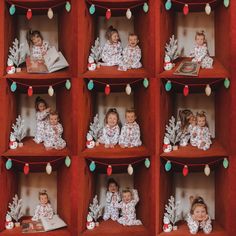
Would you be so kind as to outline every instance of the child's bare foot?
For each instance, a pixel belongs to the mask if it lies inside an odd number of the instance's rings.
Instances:
[[[110,148],[114,148],[114,145],[112,144],[111,143]]]
[[[111,146],[109,144],[105,144],[105,148],[109,148]]]
[[[125,148],[125,145],[121,144],[123,145],[120,145],[121,148]]]

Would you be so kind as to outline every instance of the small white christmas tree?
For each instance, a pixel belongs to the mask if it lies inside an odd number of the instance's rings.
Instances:
[[[170,39],[169,45],[167,42],[165,47],[166,51],[165,53],[170,57],[172,62],[179,57],[177,50],[178,49],[177,40],[173,34],[172,37]]]
[[[24,44],[25,43],[19,43],[18,39],[16,37],[15,40],[13,42],[13,46],[11,47],[9,47],[9,55],[10,53],[9,57],[13,62],[16,66],[17,67],[24,62],[25,62]]]
[[[100,41],[99,37],[95,40],[95,43],[91,48],[90,58],[91,56],[97,64],[100,59],[101,59],[102,47],[100,45]]]
[[[166,125],[166,130],[165,137],[167,137],[170,141],[173,146],[177,144],[181,140],[182,132],[180,128],[180,125],[177,121],[175,124],[175,117],[174,119],[173,115],[169,121],[169,125]]]
[[[98,218],[102,216],[102,207],[103,206],[99,205],[99,203],[97,199],[97,195],[95,195],[95,197],[93,199],[93,203],[90,204],[89,209],[90,210],[89,214],[91,215],[95,222],[97,222],[98,219],[100,219]]]
[[[91,134],[95,141],[97,141],[101,133],[102,127],[99,122],[98,114],[97,113],[93,120],[94,121],[90,123],[90,127],[89,134]]]
[[[181,218],[181,216],[179,212],[180,205],[180,201],[175,202],[175,198],[173,196],[170,196],[169,200],[168,198],[168,206],[166,203],[165,207],[166,213],[165,211],[164,216],[168,218],[173,225],[174,227],[176,223],[176,222],[180,220]]]
[[[16,117],[16,124],[13,124],[12,126],[13,132],[14,130],[13,134],[18,141],[21,142],[22,140],[26,135],[26,130],[24,125],[24,121],[21,117],[20,114],[17,119]]]
[[[17,194],[16,193],[14,198],[13,196],[13,201],[11,204],[10,202],[8,208],[9,206],[10,211],[7,212],[7,214],[9,214],[17,223],[19,220],[23,215],[22,208],[23,204],[22,199],[19,199]]]

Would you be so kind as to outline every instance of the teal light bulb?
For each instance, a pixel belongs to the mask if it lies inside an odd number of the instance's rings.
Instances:
[[[172,166],[170,161],[168,160],[165,165],[165,169],[167,172],[170,171]]]
[[[90,80],[87,86],[88,90],[90,90],[90,91],[94,88],[94,84],[93,80]]]
[[[70,167],[71,163],[71,160],[69,156],[66,156],[65,161],[65,165],[68,167]]]
[[[66,80],[65,86],[67,90],[70,90],[71,86],[71,84],[70,80]]]
[[[12,160],[10,159],[8,159],[6,163],[6,169],[9,170],[12,168]]]
[[[143,81],[143,85],[146,89],[149,85],[149,82],[147,78],[146,77]]]
[[[12,83],[10,88],[12,92],[15,92],[17,88],[17,86],[16,82],[14,82]]]
[[[95,10],[95,6],[96,5],[92,4],[89,9],[90,14],[93,15],[94,14],[96,9]]]
[[[227,7],[229,6],[230,2],[230,0],[224,0],[224,6]]]
[[[96,165],[94,161],[92,161],[89,166],[89,168],[91,172],[95,171],[96,167]]]
[[[229,164],[228,159],[226,158],[224,158],[223,163],[223,165],[225,169],[228,168]]]
[[[167,81],[167,83],[165,85],[165,89],[168,93],[171,89],[172,87],[171,81]]]
[[[146,168],[149,168],[151,163],[150,162],[149,158],[146,158],[145,160],[145,164]]]
[[[67,12],[70,12],[71,8],[71,5],[69,1],[67,1],[65,7]]]
[[[171,0],[167,0],[165,4],[165,6],[166,10],[170,10],[172,5]]]
[[[143,6],[143,10],[146,14],[148,12],[149,8],[148,4],[147,3],[146,1]]]
[[[227,78],[225,78],[224,83],[225,88],[227,88],[228,89],[230,85],[230,80]]]
[[[12,4],[9,10],[10,15],[14,15],[16,11],[15,5],[13,4]]]

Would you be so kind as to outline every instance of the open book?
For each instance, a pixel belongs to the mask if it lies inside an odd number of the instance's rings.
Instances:
[[[69,66],[69,65],[65,58],[60,51],[58,53],[55,47],[50,47],[47,52],[44,56],[44,60],[34,60],[29,57],[26,58],[26,62],[27,72],[30,73],[49,73],[57,71]]]
[[[58,215],[53,215],[53,217],[52,219],[42,218],[38,221],[26,220],[22,221],[21,228],[22,226],[22,233],[33,233],[44,232],[53,230],[68,226],[65,223]]]

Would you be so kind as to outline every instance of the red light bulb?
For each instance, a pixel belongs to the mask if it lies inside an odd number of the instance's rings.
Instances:
[[[110,85],[107,84],[105,88],[105,94],[108,95],[110,94]]]
[[[189,13],[189,9],[188,4],[185,4],[183,10],[183,14],[186,15]]]
[[[26,17],[29,21],[32,17],[32,10],[30,9],[28,9],[26,16]]]
[[[186,164],[183,169],[183,176],[187,176],[188,174],[188,166]]]
[[[28,96],[32,96],[33,94],[33,89],[31,85],[28,89]]]
[[[24,174],[27,175],[29,174],[29,164],[27,162],[24,166]]]
[[[188,85],[184,85],[186,86],[184,87],[183,92],[184,96],[188,96],[189,92],[189,88]]]
[[[106,14],[106,18],[108,21],[111,17],[111,10],[109,9],[107,9]]]
[[[109,164],[107,170],[107,174],[109,177],[112,173],[112,166],[110,165]]]

